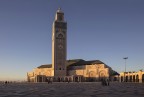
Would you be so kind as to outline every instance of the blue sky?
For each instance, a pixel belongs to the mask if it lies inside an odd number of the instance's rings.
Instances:
[[[127,62],[127,71],[137,71],[144,68],[144,5],[144,0],[0,0],[0,80],[26,80],[26,73],[39,66],[42,64],[51,64],[51,36],[52,24],[57,8],[61,7],[65,14],[65,18],[68,24],[68,31],[67,29],[68,37],[68,42],[67,59],[74,59],[95,60],[97,59],[102,61],[111,67],[115,70],[119,72],[124,72],[124,57],[128,57]]]

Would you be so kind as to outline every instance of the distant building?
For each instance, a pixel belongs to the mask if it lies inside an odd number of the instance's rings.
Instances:
[[[42,65],[36,68],[31,72],[28,72],[27,74],[27,78],[28,82],[46,82],[49,78],[53,78],[53,81],[99,81],[103,78],[110,78],[114,75],[112,74],[119,74],[114,71],[108,66],[104,63],[99,60],[87,61],[81,59],[71,60],[66,60],[67,58],[67,23],[64,19],[64,13],[60,10],[62,9],[58,9],[56,13],[52,28],[52,64],[48,64]]]
[[[121,82],[137,82],[142,83],[143,82],[144,84],[144,71],[141,70],[137,72],[124,72],[120,73],[119,80]]]

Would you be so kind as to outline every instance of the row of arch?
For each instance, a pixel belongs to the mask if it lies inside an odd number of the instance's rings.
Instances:
[[[88,76],[90,77],[77,76],[73,76],[59,77],[54,77],[40,76],[40,75],[36,77],[30,81],[28,82],[48,82],[48,80],[51,80],[55,82],[92,82],[99,81],[105,77],[96,77],[98,78],[94,77],[92,77]]]
[[[91,82],[95,81],[99,81],[103,78],[106,77],[106,73],[103,69],[102,71],[98,71],[97,73],[94,71],[89,71],[87,72],[87,76],[86,77],[78,75],[67,76],[63,77],[53,77],[45,75],[37,75],[34,77],[30,79],[30,77],[28,81],[31,82],[47,82],[49,78],[52,78],[53,81],[58,82],[68,82],[66,81],[73,82],[84,82],[91,81]]]
[[[33,79],[33,82],[48,82],[48,80],[50,80],[56,82],[79,82],[83,81],[83,77],[81,76],[71,76],[59,77],[55,77],[45,76],[39,75],[34,78],[36,79]],[[30,82],[31,82],[31,81],[30,80]]]
[[[121,76],[120,79],[121,82],[140,82],[140,81],[141,80],[142,83],[143,82],[144,84],[144,74],[142,74],[142,78],[143,79],[139,79],[140,78],[139,75],[134,75],[126,76],[128,75],[124,76]]]

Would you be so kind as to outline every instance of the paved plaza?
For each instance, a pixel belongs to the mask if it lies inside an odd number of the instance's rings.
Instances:
[[[124,83],[112,82],[111,81],[110,86],[102,86],[101,83],[97,82],[90,82],[72,83],[62,83],[64,82],[58,83],[56,82],[51,84],[43,83],[10,83],[6,85],[2,84],[0,84],[0,97],[144,97],[144,84],[136,83]]]

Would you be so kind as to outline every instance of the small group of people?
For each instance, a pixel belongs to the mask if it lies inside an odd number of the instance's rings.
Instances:
[[[103,86],[109,86],[109,79],[101,79],[101,82]]]
[[[68,79],[64,82],[70,83],[70,79],[66,78]]]
[[[65,82],[70,83],[70,79],[68,78],[64,79],[58,78],[57,81],[60,82]]]
[[[4,83],[6,86],[9,82],[10,81],[5,81]]]
[[[52,84],[53,79],[50,77],[51,78],[47,78],[47,80],[48,84]]]

